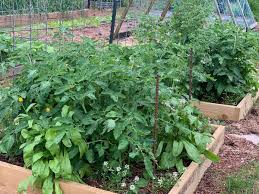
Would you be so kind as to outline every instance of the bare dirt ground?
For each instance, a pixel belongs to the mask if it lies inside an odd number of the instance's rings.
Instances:
[[[69,30],[61,35],[66,41],[74,41],[78,42],[82,41],[83,38],[88,38],[108,43],[111,29],[111,25],[110,23],[106,23],[96,27],[91,27],[87,26],[81,27],[73,27],[75,28]],[[113,42],[116,43],[125,44],[128,46],[132,46],[130,45],[134,44],[134,40],[131,35],[132,30],[137,26],[137,22],[135,21],[127,21],[122,24],[118,38]],[[37,30],[33,31],[32,36],[33,39],[37,39],[42,41],[51,42],[56,39],[55,37],[58,31],[58,29],[48,29],[48,31],[44,30]],[[29,30],[25,31],[15,32],[14,36],[22,38],[29,39],[31,35]],[[13,35],[13,33],[10,34]]]
[[[227,126],[225,138],[225,142],[219,154],[222,160],[218,163],[213,163],[205,174],[198,187],[195,194],[217,194],[226,192],[225,183],[226,183],[226,179],[230,174],[239,170],[243,166],[247,164],[252,161],[259,161],[259,146],[252,143],[244,139],[237,137],[237,135],[248,134],[259,134],[259,106],[257,105],[245,119],[239,122],[230,122],[226,123]]]

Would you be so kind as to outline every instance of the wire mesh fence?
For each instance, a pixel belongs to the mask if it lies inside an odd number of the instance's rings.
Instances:
[[[255,19],[251,10],[249,4],[247,0],[218,0],[214,2],[216,2],[217,10],[218,8],[218,13],[222,21],[231,21],[237,25],[247,28],[251,28],[255,27],[256,23]]]
[[[119,44],[130,45],[134,44],[134,38],[132,38],[132,31],[138,24],[142,15],[148,14],[156,18],[169,17],[173,14],[173,6],[172,1],[168,0],[79,0],[2,0],[0,3],[0,31],[9,34],[13,39],[13,43],[14,47],[17,39],[21,39],[30,41],[39,40],[48,43],[62,39],[63,40],[80,41],[82,37],[86,37],[108,43],[110,34],[112,14],[112,6],[115,1],[117,5],[117,14],[115,26],[114,42]],[[231,21],[238,25],[245,27],[253,27],[255,20],[247,0],[215,0],[215,9],[222,21]]]

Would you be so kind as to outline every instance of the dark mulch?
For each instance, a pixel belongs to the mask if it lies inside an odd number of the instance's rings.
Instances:
[[[238,122],[227,122],[227,128],[225,138],[225,142],[223,146],[220,151],[219,155],[221,158],[221,162],[213,164],[211,166],[205,174],[198,187],[195,194],[217,194],[221,193],[226,192],[225,188],[226,178],[231,174],[239,170],[243,166],[253,161],[259,161],[259,146],[253,144],[247,140],[238,138],[235,134],[244,134],[255,133],[259,134],[259,109],[256,108],[248,115],[246,119]]]
[[[0,155],[0,161],[8,163],[19,166],[23,167],[24,165],[23,159],[22,156],[16,157],[9,157],[4,155]]]

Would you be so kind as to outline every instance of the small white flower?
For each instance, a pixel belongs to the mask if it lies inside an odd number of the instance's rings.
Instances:
[[[122,184],[121,182],[121,187],[124,188],[127,186],[125,182],[123,182]]]
[[[163,183],[163,179],[161,178],[159,179],[158,180],[158,184],[161,186]]]
[[[122,171],[121,170],[121,167],[117,167],[116,170],[118,172]]]
[[[108,166],[108,162],[106,160],[103,164],[104,166]]]
[[[135,185],[130,185],[130,190],[133,191],[136,189]]]
[[[178,173],[177,172],[173,172],[173,176],[176,177],[178,177]]]
[[[125,176],[127,175],[127,170],[123,170],[125,171],[122,171],[122,175]]]
[[[134,180],[135,182],[139,181],[140,178],[137,176],[135,176]]]
[[[125,169],[129,170],[130,166],[127,164],[123,167],[125,167]]]

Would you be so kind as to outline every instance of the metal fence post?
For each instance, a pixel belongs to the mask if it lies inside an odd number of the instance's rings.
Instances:
[[[117,0],[113,0],[113,4],[112,17],[111,27],[110,36],[109,44],[112,44],[113,43],[114,35],[115,24],[116,20],[117,6]]]

